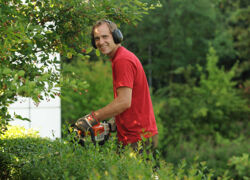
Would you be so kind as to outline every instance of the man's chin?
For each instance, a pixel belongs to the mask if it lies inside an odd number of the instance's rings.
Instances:
[[[109,51],[101,50],[100,51],[103,55],[107,55],[111,53]]]

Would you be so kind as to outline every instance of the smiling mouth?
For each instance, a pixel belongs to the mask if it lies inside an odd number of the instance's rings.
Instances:
[[[104,50],[108,48],[106,46],[102,46],[101,48],[100,46],[100,50],[104,51]]]

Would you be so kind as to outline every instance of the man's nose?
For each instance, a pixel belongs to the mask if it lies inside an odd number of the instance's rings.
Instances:
[[[102,44],[104,43],[104,39],[102,38],[100,38],[99,43]]]

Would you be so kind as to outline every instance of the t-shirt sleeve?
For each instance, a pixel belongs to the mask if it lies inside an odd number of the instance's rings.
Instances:
[[[136,68],[134,63],[126,59],[119,59],[119,60],[115,62],[114,69],[113,68],[114,72],[115,84],[114,83],[116,89],[120,87],[126,87],[133,88],[134,81],[136,74]]]

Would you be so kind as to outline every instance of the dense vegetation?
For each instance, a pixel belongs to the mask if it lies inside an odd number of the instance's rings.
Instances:
[[[240,179],[249,179],[249,158],[250,140],[249,114],[250,83],[249,79],[250,69],[250,51],[249,47],[250,39],[250,4],[248,0],[225,1],[221,0],[161,0],[161,6],[158,1],[146,0],[101,0],[84,1],[80,0],[40,0],[36,1],[28,0],[24,3],[20,0],[5,1],[1,0],[0,19],[0,133],[4,133],[0,139],[0,157],[1,179],[8,178],[16,179],[20,178],[29,179],[39,178],[44,179],[80,179],[84,178],[95,179],[150,179],[152,175],[152,165],[142,159],[129,156],[129,150],[119,157],[115,152],[114,140],[107,143],[104,148],[90,146],[83,148],[75,144],[67,143],[70,137],[64,136],[64,139],[52,141],[37,137],[36,133],[9,127],[9,131],[5,131],[8,121],[12,119],[8,113],[8,105],[16,101],[17,95],[32,98],[38,103],[48,95],[52,98],[56,95],[60,95],[62,102],[62,121],[64,126],[91,111],[102,107],[112,100],[112,77],[110,63],[106,58],[101,56],[99,51],[93,51],[90,42],[89,34],[91,25],[97,20],[103,18],[115,21],[124,34],[125,40],[123,45],[137,55],[141,61],[145,69],[151,89],[160,140],[159,147],[161,154],[161,168],[158,172],[159,177],[170,179],[206,179],[218,177]],[[53,53],[59,53],[61,60],[48,58]],[[61,96],[53,87],[61,87]],[[79,160],[87,165],[79,167]],[[54,69],[60,70],[60,76]]]
[[[186,161],[182,161],[176,169],[172,164],[161,161],[160,163],[161,167],[157,172],[153,172],[154,161],[145,160],[142,156],[137,155],[129,149],[125,149],[122,154],[117,154],[114,141],[110,141],[103,146],[95,146],[90,142],[85,148],[75,143],[70,142],[73,138],[69,136],[63,140],[58,139],[54,141],[47,139],[43,139],[38,137],[36,132],[32,129],[26,130],[24,128],[16,127],[7,127],[9,128],[4,135],[0,135],[0,168],[1,172],[0,177],[2,179],[83,179],[125,179],[154,179],[155,175],[157,175],[159,179],[167,179],[171,180],[178,179],[211,179],[212,171],[206,168],[206,162],[200,163],[196,162],[190,165],[187,165]]]

